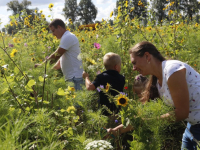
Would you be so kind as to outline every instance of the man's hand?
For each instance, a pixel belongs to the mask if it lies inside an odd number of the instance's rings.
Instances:
[[[89,77],[89,74],[84,71],[83,71],[82,76],[85,80],[86,77]]]
[[[36,68],[42,65],[43,64],[35,64],[34,67]]]

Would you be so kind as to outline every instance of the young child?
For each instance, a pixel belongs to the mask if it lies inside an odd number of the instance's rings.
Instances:
[[[90,81],[89,76],[86,72],[82,72],[84,73],[82,75],[85,80],[86,89],[89,90],[94,90],[98,87],[100,86],[105,88],[107,84],[107,83],[111,85],[112,88],[120,92],[123,92],[123,90],[125,83],[125,77],[119,74],[121,70],[121,59],[119,55],[112,52],[108,52],[110,53],[105,54],[103,58],[103,63],[106,69],[107,70],[101,73],[102,74],[97,75],[94,81],[92,82]],[[119,111],[114,103],[110,103],[107,95],[101,91],[99,93],[100,99],[100,103],[101,107],[103,105],[107,106],[110,110],[112,112],[118,113]],[[119,93],[113,90],[111,90],[109,91],[112,96],[118,95]],[[109,116],[112,115],[105,110],[103,111],[103,115]]]
[[[140,74],[136,76],[134,80],[133,87],[133,91],[140,99],[142,96],[142,92],[143,92],[148,81],[148,78],[144,76],[143,76]]]

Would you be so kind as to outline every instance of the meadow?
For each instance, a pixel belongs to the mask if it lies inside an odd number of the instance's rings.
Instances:
[[[81,50],[79,57],[83,62],[83,69],[89,74],[92,81],[98,73],[105,70],[102,61],[103,56],[108,52],[114,52],[120,55],[122,60],[122,68],[121,72],[126,78],[124,93],[126,93],[127,106],[123,106],[119,114],[113,114],[111,118],[101,115],[102,109],[108,109],[104,107],[99,110],[97,101],[98,97],[98,91],[87,91],[84,86],[82,91],[75,91],[71,82],[65,82],[62,72],[51,69],[53,65],[49,63],[45,63],[42,67],[34,68],[34,64],[43,62],[51,53],[55,51],[59,44],[59,40],[51,34],[45,21],[45,16],[38,12],[34,16],[27,16],[24,11],[24,22],[20,25],[24,27],[14,34],[10,35],[1,32],[0,53],[0,68],[1,72],[0,77],[0,104],[0,150],[23,150],[27,149],[42,150],[58,150],[111,149],[153,150],[163,150],[180,149],[182,133],[185,127],[185,122],[175,123],[154,119],[145,121],[141,118],[154,118],[173,109],[163,104],[162,100],[152,101],[147,104],[143,105],[138,101],[138,97],[133,93],[132,88],[134,77],[139,73],[133,72],[128,50],[137,43],[143,41],[150,41],[159,49],[160,53],[168,59],[177,59],[189,64],[199,72],[200,66],[199,58],[200,54],[200,26],[195,21],[184,20],[180,14],[175,19],[176,12],[170,14],[170,20],[163,20],[161,24],[154,21],[149,16],[147,25],[144,26],[140,18],[131,20],[126,12],[120,12],[111,25],[108,20],[103,20],[95,26],[95,30],[91,28],[81,30],[69,28],[69,24],[66,24],[68,30],[74,33],[79,39]],[[106,134],[102,128],[107,128],[114,127],[120,124],[123,123],[126,127],[129,123],[134,126],[134,130],[126,134],[114,138],[104,139]],[[123,96],[119,94],[115,97],[110,96],[110,101],[115,101]],[[20,24],[13,18],[11,24],[18,26]],[[107,89],[101,89],[108,93]]]

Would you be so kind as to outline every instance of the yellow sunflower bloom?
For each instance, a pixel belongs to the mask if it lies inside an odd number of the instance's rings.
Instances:
[[[108,82],[105,89],[107,93],[108,92],[110,88],[110,84]]]
[[[118,6],[118,12],[121,12],[121,6]]]
[[[10,54],[10,57],[13,58],[16,54],[18,51],[15,49],[14,48]]]
[[[49,8],[53,8],[54,4],[50,3],[49,6]]]
[[[73,87],[68,86],[68,90],[71,91],[75,91],[75,88]]]
[[[15,36],[13,39],[14,44],[15,43],[17,43],[17,38]]]
[[[124,107],[128,104],[128,99],[129,101],[128,97],[127,97],[124,95],[123,94],[119,94],[116,99],[117,103],[117,105],[120,105]]]
[[[113,10],[110,14],[110,19],[113,15]]]
[[[15,20],[15,25],[18,26],[17,20],[16,22]]]
[[[81,41],[84,42],[85,42],[84,38],[82,38]]]
[[[37,13],[37,10],[35,10],[35,13]]]
[[[10,25],[13,26],[13,22],[10,22]]]
[[[128,7],[128,1],[126,1],[125,6]]]
[[[44,11],[40,10],[40,14],[41,13]]]
[[[45,18],[45,15],[43,14],[40,16],[43,18]]]
[[[35,60],[35,58],[31,58],[31,62],[34,62]]]

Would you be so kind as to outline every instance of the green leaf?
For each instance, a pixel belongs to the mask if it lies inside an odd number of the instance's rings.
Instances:
[[[65,95],[65,93],[63,89],[61,88],[59,88],[57,92],[57,95],[62,95],[60,96]]]
[[[16,67],[15,66],[14,71],[14,72],[16,76],[19,72],[19,69]]]
[[[37,83],[32,79],[30,80],[29,81],[27,85],[29,87],[31,87]]]
[[[49,101],[43,101],[44,104],[49,104]]]
[[[8,88],[4,88],[1,92],[3,94],[8,91]]]
[[[62,113],[66,111],[65,109],[62,109],[60,110]]]
[[[38,76],[40,77],[38,78],[40,82],[44,82],[44,78],[42,76]]]
[[[19,14],[16,14],[16,18],[19,18]]]
[[[73,130],[70,126],[67,131],[68,136],[73,135]]]

